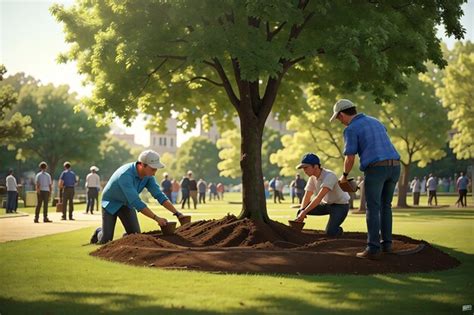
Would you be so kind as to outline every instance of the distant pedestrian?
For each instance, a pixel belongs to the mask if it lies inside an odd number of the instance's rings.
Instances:
[[[225,188],[223,184],[219,182],[216,186],[217,192],[220,199],[220,200],[224,200],[224,196]]]
[[[414,178],[410,184],[410,186],[413,196],[413,205],[419,205],[420,194],[421,188],[421,183],[418,177],[414,177]]]
[[[198,187],[199,199],[199,203],[201,203],[205,204],[206,202],[206,196],[207,184],[202,178],[198,181],[197,185]]]
[[[437,188],[438,182],[436,178],[431,174],[430,173],[426,184],[426,185],[428,193],[428,205],[432,206],[432,201],[433,199],[435,200],[435,204],[437,207]]]
[[[75,186],[77,181],[76,179],[76,175],[71,169],[71,163],[67,161],[63,163],[64,169],[59,178],[59,183],[58,185],[60,190],[62,190],[62,220],[66,220],[66,215],[68,207],[69,209],[69,220],[74,220],[73,216],[74,208],[74,204]]]
[[[93,215],[94,205],[97,200],[97,204],[98,202],[98,195],[101,187],[100,186],[100,178],[98,174],[99,168],[95,166],[91,166],[90,169],[90,173],[86,176],[85,185],[85,186],[87,190],[87,197],[86,214],[90,212]]]
[[[189,210],[190,206],[190,202],[189,179],[187,176],[183,176],[183,177],[180,183],[182,198],[181,203],[181,207],[183,210],[186,203],[187,201],[188,207]]]
[[[278,176],[275,178],[274,187],[275,185],[274,192],[274,203],[277,203],[277,199],[279,204],[280,202],[281,204],[281,200],[284,200],[283,193],[283,183]]]
[[[53,222],[48,219],[48,202],[50,198],[52,189],[52,180],[50,174],[46,172],[48,167],[47,163],[43,161],[39,164],[40,172],[36,174],[35,180],[35,184],[37,195],[37,203],[35,211],[35,217],[34,222],[39,224],[39,216],[42,205],[43,207],[43,222],[48,223]]]
[[[7,213],[15,213],[17,212],[18,202],[18,187],[16,179],[13,175],[13,169],[10,169],[6,178],[7,197],[6,212]]]
[[[421,188],[420,189],[420,195],[423,195],[427,193],[426,186],[427,181],[427,177],[425,176],[424,176],[421,181],[420,184]]]
[[[172,198],[171,194],[172,192],[172,182],[170,181],[168,173],[164,173],[163,175],[164,177],[160,184],[163,192],[168,198],[170,201]]]
[[[210,182],[208,186],[209,192],[209,200],[213,200],[211,199],[218,200],[219,198],[217,192],[217,187],[215,183]]]
[[[295,189],[296,195],[299,201],[299,204],[301,204],[305,192],[305,188],[306,184],[307,184],[305,179],[301,178],[300,174],[296,174],[295,179]]]
[[[196,209],[198,200],[197,197],[198,192],[197,185],[197,181],[193,178],[193,174],[192,171],[188,171],[189,185],[189,193],[190,197],[193,201],[194,209]]]
[[[456,203],[457,206],[461,205],[463,207],[467,207],[467,192],[468,188],[469,180],[464,174],[463,172],[460,172],[460,175],[456,182],[456,186],[458,193],[459,197]]]
[[[175,179],[173,179],[172,182],[172,194],[171,192],[172,199],[171,199],[173,204],[177,204],[178,196],[180,189],[181,186],[180,186],[179,182]]]

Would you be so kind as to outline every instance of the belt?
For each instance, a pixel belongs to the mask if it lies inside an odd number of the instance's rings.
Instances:
[[[400,165],[400,161],[399,160],[389,159],[390,160],[385,160],[372,163],[368,165],[368,167],[383,166],[395,166]]]

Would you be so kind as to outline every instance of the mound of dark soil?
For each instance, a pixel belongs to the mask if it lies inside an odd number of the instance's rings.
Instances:
[[[394,235],[393,244],[394,254],[384,254],[380,260],[369,260],[356,258],[355,254],[366,247],[366,233],[347,233],[337,238],[331,238],[319,231],[310,230],[296,231],[285,225],[274,221],[268,224],[253,221],[246,219],[240,220],[230,215],[220,220],[196,221],[179,227],[174,235],[165,236],[159,231],[131,235],[109,243],[94,251],[91,255],[114,261],[135,265],[164,268],[241,273],[334,274],[362,274],[428,272],[453,268],[459,265],[459,261],[424,241],[414,240],[406,236]]]

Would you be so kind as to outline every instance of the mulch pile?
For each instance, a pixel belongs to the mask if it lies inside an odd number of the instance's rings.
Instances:
[[[366,247],[366,233],[350,232],[336,238],[327,236],[321,231],[307,230],[297,231],[281,223],[273,221],[269,224],[243,219],[239,220],[235,216],[229,215],[219,220],[197,221],[180,226],[173,235],[164,235],[159,231],[130,235],[106,244],[90,254],[105,259],[133,265],[164,268],[236,273],[273,273],[296,274],[372,274],[428,272],[453,268],[459,265],[459,261],[424,241],[416,240],[400,235],[393,235],[393,254],[384,254],[380,260],[371,260],[356,258],[355,254]]]

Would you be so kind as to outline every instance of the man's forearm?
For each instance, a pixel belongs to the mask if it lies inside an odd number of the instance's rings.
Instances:
[[[355,158],[355,155],[346,155],[344,161],[344,167],[343,171],[345,174],[349,174],[353,167]]]

